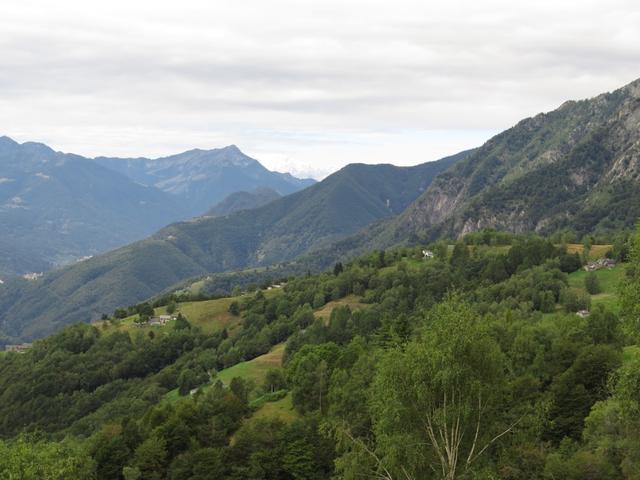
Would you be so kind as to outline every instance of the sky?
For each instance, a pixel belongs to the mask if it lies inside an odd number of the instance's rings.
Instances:
[[[636,0],[471,1],[283,0],[183,0],[179,2],[140,0],[22,0],[3,3],[0,18],[0,133],[21,141],[41,141],[58,150],[90,156],[162,156],[194,148],[214,148],[234,144],[269,168],[320,179],[344,165],[353,162],[414,165],[478,146],[495,134],[534,114],[554,109],[568,99],[586,98],[618,88],[640,76],[640,3]]]

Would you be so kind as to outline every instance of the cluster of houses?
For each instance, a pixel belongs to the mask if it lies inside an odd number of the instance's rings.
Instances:
[[[20,353],[24,353],[32,347],[32,343],[22,343],[20,344],[6,345],[5,347],[5,351],[10,352]]]
[[[616,266],[615,260],[608,258],[602,258],[595,261],[591,262],[584,266],[584,271],[590,272],[601,269],[606,268],[610,269]]]
[[[42,277],[43,276],[43,272],[30,272],[32,273],[27,273],[23,275],[22,274],[22,278],[28,281],[34,281]]]
[[[136,322],[135,324],[140,327],[143,326],[162,326],[166,325],[170,321],[176,319],[178,317],[171,315],[160,315],[154,316],[149,318],[146,322]]]

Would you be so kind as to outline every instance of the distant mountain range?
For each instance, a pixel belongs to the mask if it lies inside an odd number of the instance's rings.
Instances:
[[[168,226],[151,237],[106,254],[51,273],[36,282],[11,282],[0,288],[0,323],[5,334],[30,339],[53,331],[68,322],[93,319],[99,314],[148,298],[192,276],[266,266],[292,261],[299,265],[320,267],[371,249],[457,236],[487,227],[517,232],[550,232],[569,229],[579,233],[617,231],[634,226],[640,216],[640,79],[620,89],[591,99],[565,103],[557,110],[526,119],[490,140],[481,148],[415,167],[350,165],[305,190],[270,201],[254,210],[245,210],[241,201],[227,198],[219,216],[198,218]],[[258,199],[244,196],[249,206]]]
[[[49,273],[36,282],[13,281],[0,288],[0,329],[12,337],[34,338],[55,330],[66,323],[90,320],[117,307],[141,301],[180,281],[196,275],[269,265],[290,260],[343,238],[376,221],[399,214],[426,189],[437,175],[468,154],[464,152],[453,157],[412,167],[397,167],[390,165],[350,165],[314,185],[296,193],[282,197],[254,210],[240,210],[228,215],[212,218],[202,217],[168,226],[149,238],[113,251]]]
[[[57,152],[42,144],[30,142],[19,144],[7,137],[0,137],[0,223],[2,230],[0,241],[0,279],[6,275],[45,270],[56,264],[63,264],[86,255],[93,255],[145,236],[164,225],[188,214],[171,196],[157,189],[137,184],[126,177],[79,156]]]
[[[267,170],[259,162],[246,156],[234,146],[213,150],[195,150],[157,160],[101,158],[94,161],[77,155],[56,152],[44,144],[28,142],[20,144],[7,137],[0,137],[0,222],[3,232],[0,238],[0,279],[29,272],[39,272],[117,247],[145,237],[167,224],[201,214],[231,192],[267,187],[283,194],[294,192],[314,182]]]
[[[259,188],[268,188],[275,191],[280,195],[286,195],[297,191],[315,183],[314,179],[299,179],[289,174],[269,171],[256,160],[245,155],[234,145],[223,148],[210,150],[195,149],[180,154],[156,159],[138,158],[113,158],[99,157],[95,159],[97,163],[125,175],[141,185],[152,186],[170,194],[180,197],[193,216],[202,214],[209,208],[234,192],[249,191]]]

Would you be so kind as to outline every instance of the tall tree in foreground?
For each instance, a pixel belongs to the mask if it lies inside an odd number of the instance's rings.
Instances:
[[[640,340],[640,224],[634,239],[632,239],[632,246],[630,256],[630,264],[627,270],[627,278],[622,288],[621,303],[621,318],[623,322],[623,327],[627,336],[634,341]]]
[[[464,472],[469,472],[478,459],[497,441],[512,430],[514,425],[506,424],[499,409],[505,375],[504,358],[496,342],[483,330],[478,318],[469,305],[453,294],[429,314],[423,334],[408,344],[404,350],[398,349],[389,352],[381,363],[372,388],[372,414],[377,447],[369,453],[375,457],[379,476],[388,479],[417,479],[438,477],[448,480],[456,479]]]

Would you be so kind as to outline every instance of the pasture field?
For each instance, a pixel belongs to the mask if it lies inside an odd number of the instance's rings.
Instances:
[[[265,418],[277,418],[286,423],[292,422],[300,417],[293,407],[291,394],[290,392],[283,398],[273,402],[266,402],[254,412],[249,421],[253,421]]]
[[[625,264],[620,264],[611,269],[600,269],[593,272],[598,279],[601,289],[600,293],[591,296],[592,306],[598,305],[602,305],[614,312],[619,312],[619,303],[618,299],[620,282],[624,279],[625,273]],[[570,274],[568,278],[569,284],[572,287],[584,289],[584,280],[588,272],[580,270]]]
[[[349,306],[352,311],[353,311],[365,308],[367,305],[360,303],[361,297],[351,294],[339,300],[333,301],[328,302],[322,307],[314,312],[315,317],[323,320],[327,324],[328,324],[332,311],[336,308],[340,306]]]
[[[282,367],[282,359],[285,347],[285,342],[273,347],[270,352],[248,361],[242,362],[221,371],[213,378],[213,382],[220,380],[227,386],[234,377],[239,377],[248,380],[254,381],[256,385],[260,385],[264,382],[267,372],[272,369]]]

